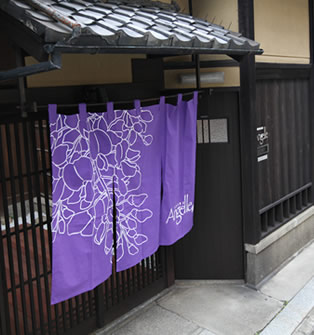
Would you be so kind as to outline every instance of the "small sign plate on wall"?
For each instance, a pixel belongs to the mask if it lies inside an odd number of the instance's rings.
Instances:
[[[268,139],[269,135],[265,126],[262,126],[257,128],[257,161],[260,162],[268,159],[269,148]]]

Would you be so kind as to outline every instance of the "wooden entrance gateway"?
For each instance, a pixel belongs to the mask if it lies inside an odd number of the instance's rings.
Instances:
[[[132,74],[132,85],[142,85],[143,93],[148,85],[161,92],[164,88],[158,84],[164,84],[163,73],[165,69],[162,58],[173,55],[194,55],[188,65],[195,69],[196,79],[196,89],[200,91],[201,54],[226,54],[240,64],[242,95],[246,97],[254,97],[250,67],[254,55],[263,53],[258,43],[239,34],[235,34],[223,28],[181,13],[177,15],[171,5],[156,6],[159,2],[144,1],[142,6],[127,0],[113,6],[101,3],[105,9],[93,8],[96,3],[80,1],[80,6],[61,7],[58,0],[51,1],[51,5],[59,8],[58,23],[52,11],[42,7],[38,1],[29,0],[30,9],[21,2],[8,0],[0,4],[0,25],[18,50],[16,68],[0,71],[0,80],[18,79],[14,84],[14,99],[0,98],[0,209],[1,215],[0,250],[0,332],[5,335],[64,334],[86,334],[104,325],[173,283],[174,277],[171,249],[163,248],[134,267],[125,271],[113,274],[107,281],[94,290],[54,306],[50,307],[51,250],[50,207],[51,181],[48,122],[46,112],[31,113],[33,100],[39,105],[48,103],[47,99],[43,102],[41,95],[32,98],[23,78],[33,74],[62,68],[61,56],[65,54],[124,54],[146,54],[147,70]],[[204,173],[208,179],[206,183],[214,182],[215,173],[235,165],[234,192],[230,192],[230,199],[225,198],[225,204],[233,204],[231,212],[235,219],[234,224],[238,225],[239,215],[233,207],[239,205],[233,202],[238,192],[239,162],[233,158],[229,161],[217,160],[211,167],[212,171],[205,171],[213,155],[223,156],[229,149],[240,150],[233,138],[238,138],[237,130],[234,126],[233,112],[226,107],[226,114],[204,115],[209,128],[211,119],[228,119],[228,143],[199,144],[200,175]],[[243,220],[249,237],[254,236],[258,216],[250,196],[253,185],[250,181],[254,155],[254,144],[247,144],[247,159],[241,167],[241,173],[247,186],[242,189],[247,205]],[[251,143],[254,138],[254,100],[244,100],[239,113],[243,128],[241,136],[243,143]],[[242,249],[237,247],[241,240],[242,227],[221,225],[221,230],[217,236],[221,241],[224,229],[237,230],[234,246],[237,261],[232,276],[243,277]],[[241,28],[248,23],[248,0],[239,0],[239,31],[247,32]],[[115,95],[107,92],[109,101],[125,102],[124,93],[131,94],[127,85],[123,87],[114,84]],[[63,85],[61,95],[68,105],[70,95],[76,104],[89,99],[80,94],[74,98],[68,85]],[[92,30],[69,18],[81,17],[81,10],[87,11]],[[108,13],[119,30],[98,26],[100,19],[106,19]],[[213,214],[219,222],[228,222],[229,217],[222,211],[217,211],[212,207]],[[207,216],[207,204],[200,199],[198,203],[200,215]],[[33,56],[40,63],[24,66],[24,56]],[[48,89],[49,102],[60,104],[54,97],[54,89]],[[160,70],[148,63],[158,58],[162,65]],[[218,251],[219,242],[211,244],[209,255]],[[204,276],[221,276],[223,267],[217,267],[216,274],[198,274]],[[233,103],[238,106],[238,94],[229,92]],[[122,24],[119,11],[128,15],[126,22]],[[139,28],[139,22],[148,23],[147,30]],[[211,235],[210,226],[204,226],[204,233]],[[159,72],[161,80],[156,85],[155,72]],[[15,110],[18,103],[21,108],[23,117]],[[233,180],[221,180],[226,185],[231,185]],[[219,127],[226,122],[217,120],[215,125]],[[6,104],[12,104],[14,109],[7,110]],[[68,26],[60,33],[60,24]],[[205,147],[212,146],[209,156]],[[192,16],[192,1],[189,1],[190,12]],[[132,98],[141,99],[137,92]],[[189,31],[182,34],[182,26]],[[146,96],[159,98],[160,94]],[[223,103],[225,96],[216,101]],[[204,191],[199,185],[200,195]],[[184,70],[185,64],[178,66]],[[122,8],[123,2],[129,5]],[[169,23],[172,32],[169,36]],[[5,47],[3,54],[8,55]]]

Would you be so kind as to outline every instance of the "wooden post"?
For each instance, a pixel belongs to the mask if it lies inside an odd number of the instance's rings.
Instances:
[[[313,152],[314,148],[314,94],[311,92],[314,92],[314,40],[313,42],[314,34],[314,7],[313,0],[309,0],[309,27],[310,31],[309,33],[310,39],[309,44],[310,42],[310,63],[311,67],[310,72],[310,93],[309,95],[310,99],[309,103],[310,113],[310,170],[312,183],[314,186],[314,161],[313,163],[314,156]],[[310,197],[309,201],[313,203],[313,185],[310,193]]]
[[[104,284],[102,283],[94,289],[95,296],[96,316],[96,323],[98,328],[102,328],[105,324],[105,307],[104,303],[105,299],[104,294]]]
[[[166,283],[167,287],[168,287],[172,286],[175,282],[175,276],[174,257],[174,247],[172,246],[166,246],[168,247],[164,247],[165,255],[164,260],[165,258],[166,276]]]
[[[241,158],[242,190],[242,201],[244,229],[244,243],[255,244],[259,242],[261,237],[261,231],[260,220],[258,212],[258,189],[257,166],[256,121],[256,80],[255,59],[255,55],[245,55],[240,60],[240,136]],[[254,39],[254,15],[253,0],[238,0],[239,32],[249,39]]]

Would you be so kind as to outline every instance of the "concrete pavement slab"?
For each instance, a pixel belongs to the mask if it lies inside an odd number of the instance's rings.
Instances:
[[[293,333],[293,335],[314,335],[314,306],[312,310],[302,322],[299,326]]]
[[[308,314],[314,306],[314,278],[309,281],[287,305],[270,323],[261,333],[260,335],[288,335],[293,333]]]
[[[208,330],[203,328],[200,328],[198,329],[190,335],[217,335],[213,333]]]
[[[305,249],[295,258],[273,277],[259,289],[261,292],[267,295],[282,301],[288,301],[292,299],[297,293],[314,275],[314,242]]]
[[[124,328],[120,329],[119,329],[113,332],[107,334],[114,335],[138,335],[132,332],[128,329],[122,329]]]
[[[188,288],[176,288],[169,294],[158,300],[159,305],[193,322],[217,335],[224,335],[228,334],[239,335],[251,335],[262,329],[281,309],[284,304],[280,302],[242,285],[235,285],[225,284],[213,285],[209,284]]]
[[[110,334],[115,335],[174,335],[191,334],[199,328],[196,324],[191,321],[187,320],[182,317],[155,304],[154,303],[151,307],[145,310],[134,319],[130,322],[123,326],[122,328],[116,329]]]

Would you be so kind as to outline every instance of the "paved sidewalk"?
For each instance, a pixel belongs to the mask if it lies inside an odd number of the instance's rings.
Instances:
[[[95,333],[95,335],[212,335],[252,335],[256,334],[265,335],[314,335],[314,243],[312,243],[257,291],[250,288],[240,281],[178,281],[175,286],[167,290],[150,301],[138,307],[122,318]]]

